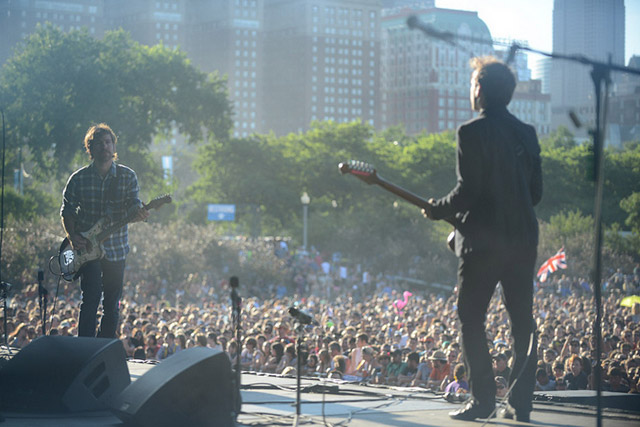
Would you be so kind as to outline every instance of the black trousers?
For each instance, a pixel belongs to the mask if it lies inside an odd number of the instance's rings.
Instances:
[[[489,252],[475,252],[463,255],[459,260],[458,279],[459,286],[458,305],[458,313],[462,327],[462,349],[470,381],[471,393],[474,399],[482,405],[494,405],[496,390],[492,367],[492,361],[487,343],[485,324],[488,305],[498,282],[502,285],[505,306],[509,314],[514,342],[515,361],[509,381],[510,386],[521,371],[526,359],[531,339],[532,353],[509,399],[509,403],[518,411],[531,411],[537,361],[537,343],[534,331],[535,325],[532,314],[533,296],[533,278],[536,255],[536,247],[516,250],[493,250]]]
[[[112,262],[104,259],[87,262],[82,268],[80,281],[82,292],[82,299],[78,324],[78,336],[91,337],[96,337],[97,315],[98,307],[102,299],[103,313],[97,337],[106,338],[115,338],[119,319],[119,303],[122,292],[125,264],[125,260]]]

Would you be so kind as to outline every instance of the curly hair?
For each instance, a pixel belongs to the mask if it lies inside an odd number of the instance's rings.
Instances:
[[[99,123],[99,124],[91,126],[87,131],[84,138],[84,146],[86,151],[89,155],[92,160],[93,156],[91,152],[91,146],[95,138],[99,137],[105,134],[110,134],[115,147],[117,143],[117,137],[113,130],[105,123]],[[114,153],[114,160],[117,160],[117,153]]]

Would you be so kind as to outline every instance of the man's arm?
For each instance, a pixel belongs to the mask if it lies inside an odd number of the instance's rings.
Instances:
[[[127,216],[137,210],[136,215],[132,218],[131,222],[146,221],[150,214],[148,210],[144,208],[144,203],[139,198],[139,186],[137,176],[133,170],[131,170],[132,173],[127,183],[126,196],[126,202]]]
[[[456,167],[457,179],[457,184],[448,195],[438,200],[429,201],[429,206],[426,207],[424,214],[431,219],[437,220],[445,218],[454,217],[456,213],[468,210],[475,202],[480,195],[482,183],[482,166],[481,145],[476,136],[478,126],[477,125],[472,129],[468,126],[463,126],[458,131],[457,163]]]
[[[89,243],[89,241],[79,234],[76,228],[76,218],[78,207],[77,199],[75,195],[77,181],[75,173],[69,179],[63,192],[63,200],[60,213],[63,228],[70,243],[72,248],[76,250],[86,249]]]

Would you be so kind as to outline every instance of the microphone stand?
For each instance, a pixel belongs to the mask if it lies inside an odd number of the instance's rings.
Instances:
[[[241,308],[242,300],[237,291],[239,284],[238,277],[234,276],[230,278],[232,310],[232,327],[236,332],[237,350],[235,368],[235,383],[236,387],[235,394],[235,403],[234,407],[236,420],[240,412],[242,403],[240,390],[241,384],[241,367],[240,358],[242,347],[241,342]]]
[[[4,332],[4,343],[5,347],[10,355],[12,355],[11,349],[8,344],[7,321],[8,314],[7,309],[7,304],[8,292],[11,287],[9,283],[4,282],[0,282],[0,298],[3,303],[3,315],[4,322],[3,320]]]
[[[43,286],[44,274],[43,270],[38,270],[38,284],[39,304],[41,317],[42,327],[42,336],[46,335],[46,319],[48,296],[48,290]]]
[[[296,413],[293,426],[297,427],[301,416],[301,379],[302,359],[301,355],[303,334],[305,324],[296,319],[294,324],[294,328],[297,334],[296,341],[296,355],[297,359],[296,378]]]
[[[610,57],[607,63],[593,60],[583,55],[570,55],[544,52],[514,43],[512,43],[509,56],[514,56],[518,49],[542,55],[554,59],[560,59],[580,63],[591,67],[591,76],[595,91],[595,129],[590,132],[593,138],[593,150],[594,154],[593,177],[595,184],[594,217],[594,247],[592,278],[594,283],[594,296],[596,307],[596,317],[593,328],[596,340],[596,362],[594,368],[594,382],[596,386],[597,402],[597,427],[602,427],[602,413],[601,354],[602,350],[601,335],[602,309],[601,281],[602,269],[602,205],[604,181],[604,172],[603,151],[610,78],[610,72],[615,71],[629,74],[640,75],[640,70],[613,64]],[[407,22],[409,27],[420,29],[427,35],[441,39],[455,45],[454,39],[469,41],[479,43],[486,43],[476,38],[454,34],[450,32],[427,30],[425,25],[414,18],[411,22]],[[506,45],[490,41],[486,41],[490,44]]]
[[[3,302],[3,310],[4,320],[3,324],[4,328],[4,343],[9,355],[13,355],[8,344],[7,318],[8,316],[7,305],[8,292],[12,285],[3,281],[2,280],[2,267],[1,263],[2,259],[3,237],[4,227],[4,203],[5,165],[6,142],[5,125],[5,119],[4,110],[0,108],[0,115],[2,119],[2,168],[0,189],[0,298]]]

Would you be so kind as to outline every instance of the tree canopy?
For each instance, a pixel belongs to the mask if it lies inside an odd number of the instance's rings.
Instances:
[[[63,178],[76,168],[87,162],[82,144],[84,134],[90,125],[106,121],[115,131],[119,138],[117,149],[122,162],[134,168],[148,187],[162,185],[160,165],[151,161],[148,148],[155,134],[168,134],[174,128],[190,142],[199,142],[207,139],[228,140],[231,123],[231,108],[226,95],[226,81],[218,76],[206,74],[191,66],[184,53],[158,45],[149,47],[136,43],[123,31],[108,32],[101,41],[91,36],[84,30],[64,33],[49,24],[40,27],[17,49],[16,53],[3,67],[0,73],[0,104],[6,107],[8,146],[25,148],[33,165],[33,177],[44,181]]]

